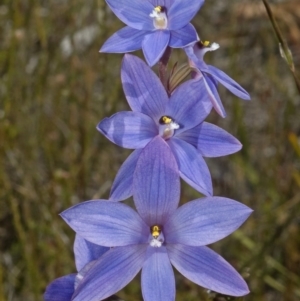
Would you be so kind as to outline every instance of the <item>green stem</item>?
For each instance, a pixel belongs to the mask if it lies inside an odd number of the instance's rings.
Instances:
[[[291,71],[298,90],[300,94],[300,82],[295,72],[295,69],[291,52],[285,40],[284,40],[278,25],[273,14],[270,6],[267,0],[262,0],[266,9],[269,18],[278,41],[280,45],[280,49],[284,58],[286,61]]]

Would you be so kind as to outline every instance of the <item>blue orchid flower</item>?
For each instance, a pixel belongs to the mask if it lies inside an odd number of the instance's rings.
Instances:
[[[231,154],[241,149],[242,145],[236,138],[220,128],[204,121],[212,109],[212,105],[207,93],[205,85],[203,80],[191,80],[184,83],[177,88],[169,98],[159,79],[151,69],[140,59],[134,56],[126,54],[123,61],[121,72],[121,77],[125,94],[132,111],[115,113],[111,118],[106,118],[98,124],[97,129],[110,140],[119,146],[135,150],[122,165],[112,186],[110,199],[114,201],[124,200],[132,195],[132,183],[133,175],[137,161],[142,150],[149,142],[157,136],[163,137],[172,151],[172,156],[176,158],[182,179],[198,191],[207,196],[212,195],[212,184],[210,172],[203,157],[216,157]]]
[[[189,22],[194,16],[203,4],[205,0],[130,0],[106,0],[107,4],[119,19],[124,22],[127,26],[118,31],[107,40],[100,50],[100,52],[119,53],[124,53],[134,51],[142,48],[145,57],[148,64],[152,66],[158,62],[166,50],[167,46],[174,48],[182,48],[199,39],[195,29]]]
[[[247,285],[235,269],[220,256],[206,246],[225,237],[234,231],[245,221],[252,211],[246,206],[231,199],[220,197],[206,197],[189,202],[178,208],[180,193],[179,169],[170,148],[161,136],[157,136],[142,151],[138,161],[135,173],[133,187],[133,197],[137,212],[123,203],[104,200],[97,200],[80,203],[65,211],[61,215],[76,233],[95,244],[113,247],[99,258],[87,272],[75,290],[72,301],[100,301],[117,292],[129,283],[142,268],[141,279],[142,294],[145,301],[175,301],[175,280],[172,265],[187,278],[197,284],[211,290],[224,294],[234,296],[242,296],[249,292]]]
[[[193,78],[202,78],[207,90],[208,94],[217,113],[223,117],[226,117],[226,113],[219,95],[217,88],[219,82],[235,95],[240,98],[246,100],[250,100],[250,94],[236,82],[225,73],[219,69],[213,66],[206,64],[203,59],[206,52],[215,50],[219,48],[219,44],[215,43],[211,43],[207,41],[200,41],[196,42],[192,45],[185,47],[185,51],[189,59],[191,67],[195,68],[196,72]]]

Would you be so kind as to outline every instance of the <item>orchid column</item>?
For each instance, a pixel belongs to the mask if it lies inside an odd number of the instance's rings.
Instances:
[[[252,212],[247,206],[227,198],[214,196],[211,175],[203,157],[215,157],[228,155],[241,150],[241,143],[233,136],[217,126],[204,121],[213,108],[224,118],[226,114],[217,90],[218,81],[242,99],[249,99],[248,93],[226,74],[215,67],[206,65],[203,60],[204,53],[218,48],[215,43],[201,42],[190,21],[205,1],[195,0],[132,0],[129,5],[127,0],[105,0],[111,9],[127,26],[115,33],[101,48],[102,52],[122,53],[142,49],[147,63],[133,55],[125,54],[121,68],[121,79],[125,96],[132,111],[119,112],[99,122],[97,129],[112,142],[122,147],[133,149],[132,153],[122,165],[113,183],[109,200],[94,200],[78,204],[60,214],[77,234],[75,253],[81,264],[77,274],[57,279],[48,286],[44,296],[46,301],[100,301],[116,293],[131,281],[141,269],[141,285],[144,301],[174,301],[176,288],[172,266],[191,281],[208,289],[231,296],[243,296],[249,292],[247,285],[235,269],[220,256],[206,246],[225,237],[237,229]],[[185,81],[180,67],[169,77],[167,67],[172,48],[184,48],[188,61],[184,74],[190,73],[193,78]],[[180,177],[204,196],[178,208],[180,199]],[[136,210],[120,202],[132,196]],[[159,77],[148,67],[159,63]]]

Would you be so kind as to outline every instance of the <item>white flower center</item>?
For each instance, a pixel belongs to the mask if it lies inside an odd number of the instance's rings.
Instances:
[[[208,41],[201,41],[197,43],[196,43],[194,47],[194,50],[196,55],[199,59],[203,59],[204,56],[206,52],[210,51],[214,51],[218,49],[220,46],[219,44],[214,42],[212,43]]]
[[[150,246],[155,247],[161,247],[163,245],[164,241],[164,236],[162,232],[161,227],[157,225],[153,226],[152,226],[150,230],[150,235],[149,242]]]
[[[160,125],[159,126],[159,132],[160,136],[166,140],[170,138],[174,135],[175,130],[180,128],[179,124],[174,121],[171,117],[167,116],[162,116],[159,121]]]
[[[168,24],[168,22],[165,9],[163,6],[156,6],[150,14],[149,16],[152,18],[153,18],[153,23],[155,28],[158,29],[166,29]]]

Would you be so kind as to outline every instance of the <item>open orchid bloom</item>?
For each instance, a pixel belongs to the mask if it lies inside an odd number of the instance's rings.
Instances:
[[[247,91],[225,73],[219,69],[211,65],[207,65],[204,61],[204,56],[206,52],[211,51],[217,50],[219,48],[219,44],[215,43],[211,43],[207,41],[198,41],[193,44],[186,47],[185,51],[189,59],[191,67],[193,67],[196,71],[195,78],[203,78],[203,81],[207,90],[207,92],[217,113],[224,117],[226,116],[226,113],[218,93],[217,87],[218,83],[220,83],[235,95],[240,98],[246,100],[250,100],[250,96]]]
[[[220,256],[206,246],[225,237],[234,231],[245,221],[252,211],[246,206],[231,199],[220,197],[206,197],[189,202],[178,208],[180,192],[179,170],[175,159],[169,146],[162,137],[156,136],[142,151],[139,158],[133,180],[133,196],[137,212],[123,203],[103,200],[88,201],[77,205],[65,211],[61,215],[77,234],[94,243],[112,248],[99,258],[87,272],[76,288],[72,301],[100,301],[117,292],[129,283],[142,268],[141,281],[143,297],[145,301],[175,301],[175,281],[172,265],[181,273],[190,280],[208,289],[228,295],[241,296],[249,292],[245,282],[235,269]]]
[[[198,37],[194,27],[190,22],[191,20],[203,4],[205,0],[130,0],[106,0],[107,4],[119,19],[124,22],[127,26],[118,31],[107,40],[100,50],[100,52],[120,53],[124,53],[142,49],[145,57],[149,65],[152,66],[159,60],[168,46],[175,48],[182,48],[198,40]]]
[[[44,301],[71,301],[74,291],[89,269],[94,264],[95,260],[100,258],[109,248],[97,245],[87,241],[78,235],[76,235],[74,246],[75,261],[76,265],[77,273],[71,274],[58,278],[53,281],[48,285],[44,294]]]
[[[128,54],[124,57],[121,74],[124,92],[132,111],[120,112],[101,121],[97,126],[98,130],[110,140],[119,146],[135,150],[124,163],[118,173],[112,187],[110,199],[116,201],[124,200],[132,195],[132,180],[137,161],[142,150],[150,141],[159,135],[167,143],[171,150],[172,156],[176,158],[181,178],[195,189],[207,196],[212,195],[212,185],[210,172],[203,157],[216,157],[231,154],[241,149],[242,145],[237,139],[219,127],[203,121],[213,108],[211,102],[207,94],[205,85],[203,80],[189,80],[178,87],[169,98],[159,79],[145,63],[137,57]]]

